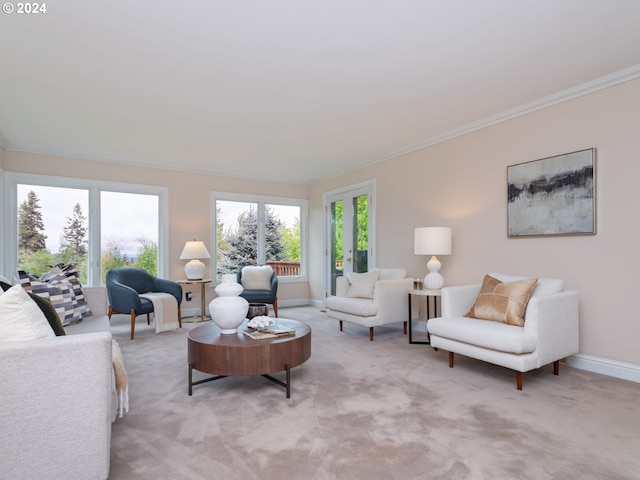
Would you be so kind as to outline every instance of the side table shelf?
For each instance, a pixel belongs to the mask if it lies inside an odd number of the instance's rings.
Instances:
[[[205,320],[205,318],[211,318],[207,315],[205,315],[206,309],[205,289],[205,285],[211,283],[213,279],[202,279],[196,280],[182,279],[177,281],[177,283],[182,284],[191,284],[200,285],[200,292],[201,302],[200,311],[200,315],[195,315],[192,317],[199,317],[201,322]],[[183,317],[186,318],[191,318],[189,317]]]
[[[408,330],[409,344],[430,344],[430,340],[428,330],[427,331],[427,341],[414,341],[412,331],[412,296],[426,297],[426,323],[431,317],[431,304],[430,299],[433,299],[433,317],[438,316],[438,307],[439,303],[438,300],[441,295],[441,290],[422,290],[408,289],[408,311],[409,315]]]

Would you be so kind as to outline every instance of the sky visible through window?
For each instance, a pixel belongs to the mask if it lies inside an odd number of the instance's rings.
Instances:
[[[122,253],[130,257],[135,256],[140,248],[139,238],[158,243],[158,196],[112,192],[101,192],[101,246],[104,251],[108,242],[115,242],[120,248]],[[45,229],[44,234],[47,235],[46,248],[52,253],[58,253],[64,228],[67,224],[67,219],[71,217],[76,203],[80,204],[84,217],[88,220],[89,214],[88,199],[88,191],[81,189],[19,184],[17,188],[18,206],[26,200],[29,191],[34,191],[37,197]]]

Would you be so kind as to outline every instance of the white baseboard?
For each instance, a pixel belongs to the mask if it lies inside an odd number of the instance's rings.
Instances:
[[[577,354],[567,358],[567,365],[575,368],[609,376],[635,382],[640,384],[640,366],[583,354]]]
[[[309,304],[314,307],[316,308],[323,309],[325,308],[324,301],[322,300],[310,300]]]
[[[200,314],[200,309],[201,308],[198,307],[194,308],[181,308],[181,314],[182,318],[199,316]]]
[[[290,300],[278,300],[278,306],[284,308],[288,307],[311,306],[316,306],[313,300],[307,299],[292,299]]]

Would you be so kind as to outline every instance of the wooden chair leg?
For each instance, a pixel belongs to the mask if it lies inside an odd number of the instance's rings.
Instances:
[[[452,368],[454,367],[454,354],[453,352],[449,352],[449,367]]]
[[[517,371],[516,370],[516,374],[517,388],[518,390],[522,390],[523,378],[523,372]]]
[[[179,304],[178,307],[178,314],[179,328],[182,328],[181,315],[181,308]]]
[[[404,323],[404,332],[405,336],[407,333],[407,329],[408,323],[406,320]]]
[[[342,333],[343,330],[343,321],[341,320],[339,320],[339,328]]]
[[[560,362],[559,360],[555,360],[557,361],[553,362],[553,371],[554,375],[559,375],[559,366]]]
[[[278,307],[277,296],[274,300],[273,304],[274,314],[277,319],[278,316]]]
[[[134,309],[131,309],[131,328],[130,339],[133,340],[134,338],[134,332],[135,324],[136,314]]]
[[[146,316],[147,318],[147,324],[150,325],[150,315],[148,312]]]
[[[373,341],[374,339],[374,327],[370,327],[370,332],[369,330],[370,336],[370,341]]]
[[[108,310],[108,319],[110,320],[113,313],[114,313],[113,309],[111,305],[109,305]]]

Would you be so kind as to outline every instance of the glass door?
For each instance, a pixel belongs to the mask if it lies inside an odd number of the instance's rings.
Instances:
[[[363,273],[374,267],[372,237],[373,228],[372,221],[373,217],[372,204],[373,191],[372,184],[362,187],[338,193],[326,195],[325,206],[327,229],[328,233],[325,266],[327,283],[325,292],[327,296],[335,294],[336,278],[344,275],[350,272]]]

